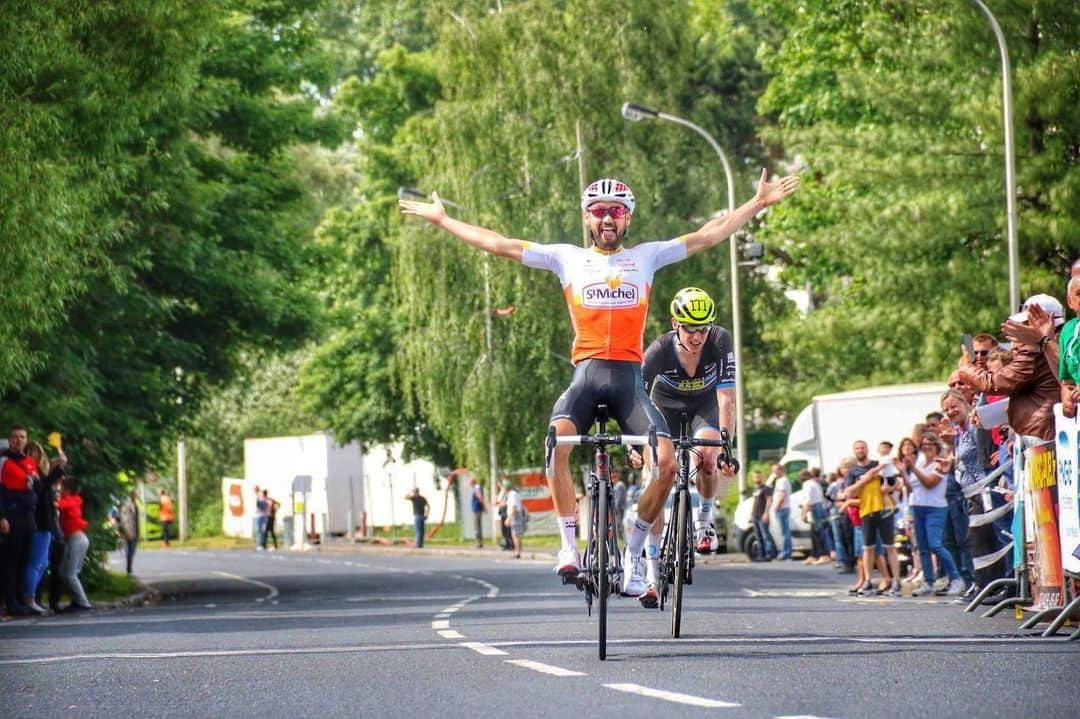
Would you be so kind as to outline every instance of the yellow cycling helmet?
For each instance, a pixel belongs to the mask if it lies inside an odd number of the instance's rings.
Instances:
[[[694,287],[687,287],[678,291],[670,305],[670,312],[672,317],[681,324],[692,325],[705,325],[713,323],[716,318],[716,310],[714,302],[704,290]]]

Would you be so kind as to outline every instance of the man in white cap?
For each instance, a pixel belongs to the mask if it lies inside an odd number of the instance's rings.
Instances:
[[[1056,331],[1064,322],[1064,311],[1059,301],[1047,295],[1035,295],[1026,300],[1021,310],[1002,325],[1002,330],[1013,342],[1013,361],[999,370],[976,367],[964,347],[958,370],[961,379],[977,391],[1009,396],[1008,414],[1009,424],[1017,434],[1034,436],[1050,441],[1054,436],[1053,405],[1060,400],[1059,384],[1047,356],[1049,344],[1054,343],[1054,364],[1056,370]]]

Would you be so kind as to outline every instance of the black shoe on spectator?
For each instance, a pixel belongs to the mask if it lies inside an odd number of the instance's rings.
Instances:
[[[841,565],[837,570],[838,573],[843,574],[850,574],[855,572],[855,568],[853,566]]]
[[[876,589],[871,581],[867,581],[869,582],[864,583],[858,591],[859,596],[867,597],[868,596],[874,596],[878,594]]]
[[[1011,587],[1005,587],[993,593],[984,598],[981,602],[982,605],[995,605],[1001,602],[1014,597],[1015,594]]]
[[[93,608],[90,606],[81,605],[73,602],[64,609],[64,613],[72,613],[86,611],[88,611]]]
[[[972,582],[964,592],[961,596],[964,599],[971,599],[981,591],[981,587],[979,587],[976,583]]]

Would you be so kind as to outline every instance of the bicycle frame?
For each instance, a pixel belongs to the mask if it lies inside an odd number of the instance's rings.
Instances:
[[[738,462],[734,458],[727,429],[722,427],[720,440],[696,438],[689,435],[689,425],[687,415],[681,414],[679,437],[674,441],[677,463],[675,494],[672,516],[666,527],[660,553],[659,604],[661,610],[665,608],[669,587],[673,586],[671,625],[671,634],[675,639],[680,636],[684,585],[693,584],[694,552],[692,513],[689,485],[691,470],[691,455],[699,446],[715,446],[722,449],[717,462],[733,466],[738,472]]]
[[[588,445],[594,447],[594,464],[586,489],[590,502],[589,529],[585,555],[582,560],[582,570],[573,582],[585,594],[587,615],[591,616],[594,597],[598,600],[599,638],[599,659],[606,660],[607,598],[616,593],[621,583],[622,567],[612,505],[613,492],[611,482],[607,447],[611,445],[643,445],[647,443],[655,456],[657,446],[656,431],[651,427],[648,436],[608,434],[606,430],[607,416],[606,406],[600,405],[597,409],[599,432],[594,435],[557,435],[554,427],[549,427],[546,446],[546,472],[550,482],[554,475],[553,464],[554,450],[557,445]],[[657,475],[654,461],[653,478]]]

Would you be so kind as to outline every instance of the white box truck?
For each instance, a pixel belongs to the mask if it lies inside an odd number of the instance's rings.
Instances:
[[[269,496],[282,504],[278,512],[279,532],[286,517],[293,517],[291,523],[298,529],[298,510],[303,512],[302,525],[307,532],[317,534],[344,534],[358,525],[364,505],[363,460],[360,444],[356,441],[340,446],[328,432],[303,436],[262,438],[248,438],[244,440],[244,465],[246,490],[253,493],[255,486],[269,491]],[[292,487],[296,477],[310,477],[310,490],[302,507],[297,504]],[[253,494],[243,502],[244,516],[254,516]],[[233,526],[241,524],[234,516]],[[227,502],[226,513],[231,512]]]

